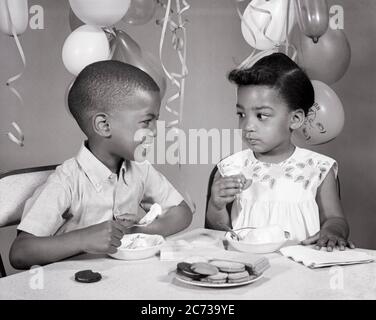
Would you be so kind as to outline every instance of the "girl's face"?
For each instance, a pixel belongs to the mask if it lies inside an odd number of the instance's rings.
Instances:
[[[237,113],[239,117],[239,127],[242,131],[243,139],[250,149],[255,152],[263,154],[268,153],[273,150],[283,149],[291,144],[290,140],[292,129],[297,129],[301,124],[304,119],[304,113],[300,110],[291,110],[282,98],[276,89],[266,86],[259,86],[251,85],[249,86],[239,86],[237,94]]]

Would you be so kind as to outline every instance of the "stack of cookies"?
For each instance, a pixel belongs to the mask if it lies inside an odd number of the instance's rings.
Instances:
[[[232,283],[243,283],[256,278],[259,274],[252,272],[254,271],[243,263],[223,260],[211,260],[208,262],[198,262],[194,263],[182,262],[178,263],[177,268],[177,272],[178,276],[186,280],[206,282],[215,284]]]

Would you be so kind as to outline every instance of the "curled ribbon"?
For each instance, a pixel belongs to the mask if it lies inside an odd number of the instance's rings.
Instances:
[[[10,90],[17,98],[22,106],[24,106],[24,102],[22,97],[18,91],[12,85],[12,83],[19,79],[22,75],[26,67],[26,61],[25,57],[24,52],[21,45],[14,25],[12,19],[9,8],[9,0],[6,0],[6,6],[8,19],[9,23],[10,21],[12,34],[19,52],[23,65],[23,70],[18,74],[10,78],[6,81],[6,85],[8,86]],[[18,137],[16,137],[13,133],[9,132],[7,134],[8,138],[13,142],[17,144],[22,147],[24,144],[24,135],[21,129],[16,122],[12,122],[12,127],[16,130]]]
[[[166,126],[169,128],[174,127],[182,122],[182,118],[184,102],[184,94],[185,78],[188,74],[188,69],[186,63],[186,29],[185,27],[186,21],[183,21],[182,14],[191,7],[189,5],[185,0],[176,0],[176,14],[178,19],[177,23],[173,21],[171,16],[175,12],[171,8],[172,1],[168,0],[166,5],[162,5],[165,7],[165,14],[162,20],[157,21],[158,25],[162,23],[162,29],[159,47],[159,56],[162,67],[167,77],[176,88],[176,93],[167,99],[165,106],[165,109],[170,113],[179,118],[169,122]],[[163,47],[166,34],[167,26],[172,33],[172,43],[173,47],[177,52],[182,68],[180,73],[170,72],[167,69],[163,61]],[[173,109],[170,106],[174,101],[180,99],[179,104],[179,111]],[[181,3],[182,2],[183,6],[181,9]]]
[[[186,0],[176,0],[176,12],[171,8],[172,4],[172,0],[168,0],[166,4],[162,4],[160,0],[157,2],[165,8],[164,18],[157,20],[157,24],[162,25],[161,36],[159,46],[159,56],[163,70],[167,77],[176,88],[176,93],[167,99],[165,106],[166,111],[179,118],[167,123],[166,127],[178,130],[176,126],[182,124],[185,92],[185,79],[188,74],[188,69],[186,64],[187,50],[186,41],[187,35],[185,26],[188,20],[183,20],[183,13],[187,11],[190,7]],[[180,73],[170,72],[165,65],[163,61],[163,47],[166,35],[167,26],[172,34],[172,45],[178,56],[181,65],[181,69]],[[185,193],[186,202],[194,213],[196,210],[196,205],[187,191]],[[179,164],[179,169],[181,168],[180,155],[180,136],[178,131],[178,142],[179,146],[178,151]],[[172,102],[177,102],[179,99],[179,109],[176,110],[171,107]],[[172,16],[176,14],[177,22],[173,21]],[[181,179],[181,183],[184,184],[184,179]]]

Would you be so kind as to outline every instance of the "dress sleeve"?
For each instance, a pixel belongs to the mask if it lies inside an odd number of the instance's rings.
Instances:
[[[336,179],[337,179],[338,175],[338,165],[337,161],[331,158],[326,156],[323,156],[318,159],[317,164],[317,168],[319,172],[318,186],[320,186],[322,182],[323,182],[330,171],[332,168]]]

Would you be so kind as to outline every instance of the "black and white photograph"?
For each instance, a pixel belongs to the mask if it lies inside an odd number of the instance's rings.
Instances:
[[[240,315],[240,301],[283,300],[298,301],[376,300],[376,125],[376,2],[372,0],[0,0],[0,300],[106,300],[139,301],[131,310],[138,317],[166,318]]]

